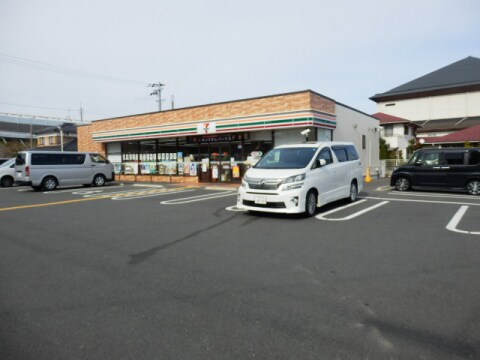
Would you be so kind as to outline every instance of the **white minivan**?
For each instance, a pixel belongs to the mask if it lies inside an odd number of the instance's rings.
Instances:
[[[57,186],[82,185],[89,186],[87,185],[103,186],[106,182],[115,180],[113,165],[101,155],[96,153],[70,152],[40,151],[22,151],[17,153],[15,164],[15,183],[22,185],[30,185],[33,189],[38,190],[42,189],[48,191],[56,189]]]
[[[278,213],[304,213],[309,216],[314,216],[316,208],[337,200],[346,198],[353,202],[363,187],[363,177],[362,168],[358,153],[353,143],[343,142],[317,142],[286,145],[279,146],[270,151],[253,167],[248,170],[244,176],[238,192],[237,207],[245,210]]]

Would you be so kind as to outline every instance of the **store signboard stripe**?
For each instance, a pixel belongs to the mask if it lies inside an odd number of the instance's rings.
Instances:
[[[142,131],[157,131],[163,129],[170,128],[174,131],[178,129],[192,127],[194,124],[197,125],[202,122],[195,121],[197,122],[187,124],[183,123],[168,124],[162,125],[149,126],[145,126],[133,128],[113,130],[99,131],[93,133],[96,135],[108,134],[115,133],[117,134],[122,133],[128,133]],[[287,116],[283,115],[267,116],[259,116],[251,118],[239,119],[234,120],[236,121],[227,121],[220,119],[216,119],[203,122],[215,122],[219,125],[246,123],[249,123],[257,121],[271,121],[279,119],[284,119],[301,118],[298,115],[303,115],[303,117],[308,117],[319,118],[319,116],[315,114],[316,113],[311,111],[309,112],[296,113],[297,117]],[[322,118],[335,121],[335,117],[322,116]]]
[[[217,129],[224,131],[235,131],[259,128],[267,128],[289,126],[296,126],[305,125],[307,126],[319,124],[331,128],[335,128],[337,124],[332,122],[321,119],[310,117],[305,118],[298,118],[252,122],[232,125],[217,125]],[[165,130],[145,132],[144,130],[137,133],[121,134],[113,132],[109,135],[105,134],[100,136],[96,135],[93,136],[93,140],[98,141],[103,141],[113,139],[119,140],[120,139],[128,139],[165,136],[178,135],[197,135],[196,129],[192,128],[183,129]]]
[[[305,117],[312,117],[323,118],[327,120],[336,120],[336,116],[333,114],[324,113],[317,110],[311,109],[307,110],[268,114],[238,117],[219,119],[198,120],[186,123],[172,123],[159,125],[155,125],[135,127],[117,130],[106,130],[93,132],[95,135],[110,134],[113,132],[118,133],[128,133],[138,131],[156,131],[167,128],[174,128],[174,129],[191,127],[206,122],[215,122],[223,124],[236,124],[244,122],[248,122],[264,120],[269,120],[286,118]]]

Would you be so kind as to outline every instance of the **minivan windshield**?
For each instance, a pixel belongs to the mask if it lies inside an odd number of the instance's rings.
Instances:
[[[309,163],[316,152],[318,148],[308,147],[291,147],[287,148],[279,148],[269,151],[255,166],[255,168],[262,169],[296,169],[305,168]]]

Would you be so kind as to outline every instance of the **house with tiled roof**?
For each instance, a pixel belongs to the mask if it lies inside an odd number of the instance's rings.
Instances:
[[[407,159],[410,154],[408,154],[408,150],[409,142],[415,138],[418,125],[409,120],[384,113],[376,113],[371,115],[379,120],[380,130],[380,137],[384,139],[389,146],[390,149],[396,149],[401,154],[403,159]]]
[[[374,95],[370,99],[377,103],[377,112],[409,120],[418,127],[417,132],[417,138],[424,138],[426,143],[428,137],[438,138],[480,124],[480,59],[471,56],[461,60],[425,75],[385,92]]]
[[[451,146],[462,146],[466,143],[469,143],[474,146],[480,146],[480,124],[458,131],[454,132],[450,134],[438,137],[428,137],[424,138],[424,144],[430,145]]]

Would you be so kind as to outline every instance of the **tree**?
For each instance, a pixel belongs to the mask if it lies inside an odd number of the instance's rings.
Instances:
[[[384,160],[385,159],[395,159],[399,158],[399,153],[397,149],[398,148],[392,149],[390,149],[388,144],[387,144],[385,139],[381,138],[379,140],[379,145],[380,159]]]

